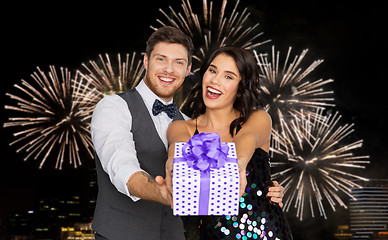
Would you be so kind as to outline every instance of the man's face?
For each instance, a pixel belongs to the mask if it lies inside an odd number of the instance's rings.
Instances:
[[[160,42],[155,45],[153,50],[150,54],[150,56],[144,55],[144,64],[146,71],[146,75],[144,80],[147,86],[157,95],[163,100],[167,102],[171,100],[176,91],[181,87],[186,76],[190,71],[192,65],[188,65],[188,51],[184,46],[180,44]]]

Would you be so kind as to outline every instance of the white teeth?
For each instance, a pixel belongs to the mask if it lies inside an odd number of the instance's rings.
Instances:
[[[223,93],[219,91],[209,87],[207,89],[209,92],[221,95]]]
[[[162,77],[158,77],[160,78],[160,80],[168,82],[172,82],[173,80],[173,78]]]

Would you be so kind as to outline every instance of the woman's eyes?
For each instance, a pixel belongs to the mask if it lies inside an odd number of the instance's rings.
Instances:
[[[225,78],[229,80],[233,80],[234,79],[233,76],[229,75],[225,75]],[[216,74],[217,73],[216,70],[212,69],[208,69],[209,72],[213,74]]]

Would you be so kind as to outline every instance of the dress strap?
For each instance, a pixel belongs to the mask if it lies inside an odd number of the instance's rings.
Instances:
[[[193,135],[195,135],[199,134],[199,132],[197,128],[197,117],[196,120],[196,127],[195,131]]]

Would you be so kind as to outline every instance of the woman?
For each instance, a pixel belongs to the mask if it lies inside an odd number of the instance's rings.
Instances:
[[[176,121],[171,124],[168,130],[167,135],[170,146],[169,151],[169,158],[166,164],[166,171],[170,172],[172,168],[174,142],[186,142],[195,134],[202,132],[206,133],[217,132],[220,136],[222,142],[234,142],[236,146],[238,163],[240,170],[240,195],[241,195],[239,215],[231,217],[201,217],[200,231],[201,239],[243,239],[247,238],[260,239],[292,239],[288,225],[280,206],[271,202],[267,196],[268,188],[273,185],[270,176],[269,157],[268,153],[270,145],[271,119],[267,112],[262,109],[263,105],[259,96],[258,87],[258,69],[254,57],[244,49],[232,47],[223,47],[214,52],[200,70],[201,84],[191,92],[189,107],[192,119],[185,121]]]

